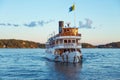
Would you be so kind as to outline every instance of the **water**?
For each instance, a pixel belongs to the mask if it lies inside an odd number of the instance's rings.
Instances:
[[[69,64],[63,63],[56,63],[50,60],[45,57],[44,49],[0,49],[0,80],[120,80],[120,49],[82,49],[83,57],[83,62],[81,63],[76,64],[68,63]]]

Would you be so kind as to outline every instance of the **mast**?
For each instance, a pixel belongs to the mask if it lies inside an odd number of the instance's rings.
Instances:
[[[69,12],[75,11],[74,12],[74,28],[76,25],[76,19],[75,8],[75,1],[72,6],[69,8]]]
[[[76,28],[76,5],[75,0],[74,0],[73,4],[74,2],[74,25]]]
[[[76,6],[74,1],[74,25],[76,28],[76,14],[75,12]]]

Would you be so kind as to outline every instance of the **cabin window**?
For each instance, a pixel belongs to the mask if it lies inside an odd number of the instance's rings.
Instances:
[[[62,44],[63,43],[61,38],[60,40],[60,44]]]
[[[72,43],[75,43],[75,40],[72,40]]]
[[[67,32],[69,32],[69,29],[67,29]]]
[[[64,43],[67,43],[67,40],[64,40]]]
[[[64,32],[66,32],[66,29],[64,29]]]
[[[71,43],[71,40],[68,40],[68,43]]]

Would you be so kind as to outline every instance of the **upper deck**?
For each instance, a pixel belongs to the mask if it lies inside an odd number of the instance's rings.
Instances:
[[[79,33],[78,32],[78,28],[68,26],[70,25],[68,23],[67,26],[64,27],[64,22],[63,21],[59,21],[59,33],[55,35],[50,38],[49,37],[49,41],[55,40],[58,39],[67,39],[65,38],[69,39],[67,38],[71,39],[70,38],[76,39],[80,39],[81,38],[81,34]]]
[[[80,39],[81,39],[81,35],[82,34],[78,33],[78,28],[73,27],[69,27],[69,24],[66,28],[66,25],[64,28],[64,24],[61,20],[59,23],[59,33],[55,35],[48,39],[47,45],[46,43],[47,48],[53,48],[53,47],[57,49],[68,48],[81,48]]]
[[[54,39],[59,39],[72,38],[77,39],[81,38],[81,34],[78,33],[78,28],[62,28],[62,32],[54,36]]]
[[[62,39],[67,39],[65,38],[70,39],[81,39],[81,35],[82,34],[78,33],[78,28],[63,28],[61,33],[55,35],[48,39],[51,41],[51,40]]]
[[[70,27],[70,24],[67,24],[67,26],[64,26],[64,21],[59,21],[59,32],[58,36],[80,36],[82,35],[78,33],[78,28],[72,27]]]
[[[65,28],[62,28],[62,33],[61,31],[60,36],[80,36],[82,35],[78,33],[78,28],[74,28],[69,27]]]

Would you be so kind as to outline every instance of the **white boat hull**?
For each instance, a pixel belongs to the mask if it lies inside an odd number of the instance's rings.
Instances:
[[[51,51],[52,52],[47,52],[45,53],[47,58],[54,61],[64,62],[77,63],[82,61],[82,54],[81,54],[77,52],[72,52],[68,53],[68,55],[63,54],[61,55],[56,55]]]

